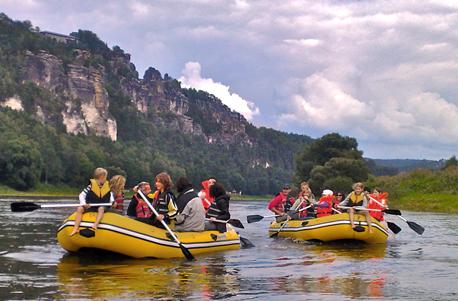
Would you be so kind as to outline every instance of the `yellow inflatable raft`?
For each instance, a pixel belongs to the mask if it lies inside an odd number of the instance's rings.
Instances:
[[[175,258],[184,257],[179,245],[167,236],[167,231],[135,220],[115,213],[106,212],[101,223],[99,224],[98,229],[93,232],[83,229],[92,227],[96,217],[96,212],[89,212],[84,214],[80,229],[85,231],[70,237],[70,234],[74,225],[75,214],[70,215],[59,228],[57,235],[57,239],[60,245],[66,250],[70,252],[76,252],[84,248],[105,250],[136,258]],[[220,233],[216,231],[192,232],[174,232],[185,247],[194,255],[211,252],[240,249],[240,237],[232,227],[228,224],[228,231],[224,233]],[[90,235],[84,235],[86,231]]]
[[[342,240],[353,240],[362,241],[368,243],[386,243],[388,236],[388,232],[386,227],[376,220],[372,218],[372,225],[373,233],[369,233],[365,216],[359,214],[355,214],[355,224],[360,226],[365,230],[362,232],[356,232],[351,227],[348,213],[342,213],[314,219],[304,220],[288,220],[282,229],[283,223],[272,222],[269,229],[270,236],[280,230],[277,237],[288,237],[296,239],[319,241],[326,242]]]

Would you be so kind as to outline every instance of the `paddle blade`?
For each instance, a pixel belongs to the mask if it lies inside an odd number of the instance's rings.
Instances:
[[[245,229],[244,228],[244,226],[240,220],[236,219],[230,219],[228,222],[228,223],[237,228]]]
[[[250,241],[246,238],[242,237],[240,237],[241,247],[244,249],[248,248],[252,248],[255,247],[254,244],[250,243],[252,242]]]
[[[260,215],[248,215],[247,217],[247,221],[248,223],[252,223],[257,222],[263,219],[264,217]]]
[[[420,225],[416,223],[411,221],[407,221],[407,223],[411,229],[417,233],[417,234],[422,235],[424,233],[425,229]]]
[[[387,225],[390,230],[395,234],[398,234],[402,229],[396,224],[392,222],[387,222]]]
[[[194,257],[186,247],[184,247],[184,245],[180,243],[179,245],[181,249],[183,254],[186,258],[187,260],[191,261],[195,259]]]
[[[384,213],[392,215],[402,215],[401,211],[397,209],[386,209],[382,211],[384,212]]]
[[[280,231],[278,231],[273,233],[269,236],[272,238],[277,237],[278,236]]]
[[[41,206],[31,202],[14,202],[12,203],[11,204],[11,210],[14,212],[28,212],[36,210],[41,208]]]

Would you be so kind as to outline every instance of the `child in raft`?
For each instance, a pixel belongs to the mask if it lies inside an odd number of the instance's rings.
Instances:
[[[77,207],[75,219],[75,224],[73,230],[70,235],[71,236],[75,235],[79,231],[79,227],[81,222],[83,213],[86,211],[96,211],[97,213],[96,221],[94,223],[92,227],[95,231],[97,229],[98,225],[102,219],[105,211],[105,207],[101,206],[90,208],[92,204],[109,203],[113,204],[114,200],[113,194],[110,190],[110,186],[107,180],[108,173],[106,169],[102,168],[96,168],[93,175],[93,179],[90,179],[89,185],[80,193],[79,198],[81,206]]]
[[[388,209],[387,198],[388,200],[388,194],[387,192],[383,192],[380,188],[374,188],[369,196],[369,200],[368,207],[370,209],[375,209],[380,211],[369,211],[370,215],[380,222],[384,222],[384,214],[382,210],[384,209]]]
[[[124,176],[120,175],[116,175],[111,178],[109,183],[110,185],[110,190],[112,191],[114,198],[113,209],[114,209],[121,214],[124,212],[124,191],[125,187],[126,179]]]
[[[358,206],[359,207],[366,207],[367,209],[368,201],[366,195],[363,191],[364,191],[364,184],[360,182],[354,183],[352,187],[353,191],[347,196],[345,200],[341,202],[338,206],[339,208],[346,207],[351,207],[347,209],[349,213],[350,222],[352,229],[358,232],[362,232],[361,227],[356,227],[354,223],[354,217],[355,211],[354,207]],[[369,230],[369,233],[373,233],[371,221],[371,217],[368,211],[360,212],[365,215]]]

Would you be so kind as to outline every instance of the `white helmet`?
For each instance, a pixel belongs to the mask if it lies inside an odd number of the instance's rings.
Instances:
[[[326,190],[323,190],[322,195],[327,196],[331,196],[333,195],[333,191],[328,189],[324,189]]]

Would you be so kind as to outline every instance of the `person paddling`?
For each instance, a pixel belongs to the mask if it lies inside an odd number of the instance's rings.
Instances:
[[[352,207],[348,209],[349,213],[350,223],[353,230],[358,231],[359,228],[355,227],[354,220],[355,209],[353,208],[358,206],[367,207],[368,201],[365,193],[363,192],[365,187],[363,183],[359,182],[354,183],[352,187],[353,191],[347,196],[345,200],[340,203],[339,208],[344,207]],[[358,213],[360,213],[365,215],[369,230],[369,233],[373,233],[371,219],[371,217],[368,211],[363,211]]]
[[[158,193],[152,193],[151,187],[148,182],[141,182],[133,188],[134,194],[129,204],[127,211],[127,215],[136,219],[142,222],[150,223],[154,222],[152,218],[153,214],[148,205],[142,198],[138,192],[139,190],[147,197],[151,204]]]
[[[106,169],[102,168],[96,168],[94,172],[93,177],[89,182],[89,185],[80,193],[79,198],[80,204],[81,206],[77,207],[74,226],[73,230],[69,236],[72,236],[78,233],[83,214],[83,213],[88,211],[97,212],[97,216],[95,221],[92,227],[95,231],[97,229],[98,225],[102,219],[105,211],[105,207],[101,206],[91,208],[91,204],[109,203],[113,204],[114,200],[113,194],[110,190],[110,186],[107,180],[108,173]]]
[[[384,221],[384,214],[383,209],[388,209],[387,201],[388,197],[388,193],[386,192],[382,192],[381,188],[374,188],[369,196],[368,207],[370,209],[376,209],[380,211],[370,211],[369,214],[377,220],[380,221]]]
[[[159,214],[157,217],[153,216],[154,220],[153,225],[157,227],[164,228],[164,227],[160,221],[163,220],[167,224],[169,224],[171,220],[175,218],[177,211],[176,200],[174,195],[171,190],[173,184],[170,175],[165,172],[162,172],[155,176],[155,185],[158,193],[153,202],[153,206]]]
[[[205,230],[217,230],[222,233],[227,231],[226,223],[220,223],[211,221],[216,220],[225,221],[229,220],[231,216],[229,210],[229,204],[230,198],[227,194],[223,186],[219,183],[214,183],[216,184],[211,185],[209,190],[210,196],[214,198],[214,201],[209,208],[207,212],[206,217],[211,220],[205,223]]]
[[[310,207],[308,209],[298,213],[298,219],[300,219],[315,217],[315,214],[313,206],[309,206],[316,204],[315,196],[313,194],[311,190],[308,182],[304,181],[303,180],[300,184],[301,191],[299,193],[297,198],[295,202],[291,208],[291,210],[295,212],[306,207]]]
[[[270,202],[268,205],[268,209],[281,217],[277,218],[278,221],[282,221],[286,218],[285,217],[289,219],[289,217],[287,213],[291,208],[295,202],[294,198],[288,196],[291,192],[291,188],[289,184],[284,184],[286,185],[283,185],[282,191],[277,194]]]
[[[322,197],[321,197],[316,205],[315,205],[318,218],[328,216],[332,214],[332,210],[334,201],[333,191],[328,189],[324,189],[322,193]]]
[[[176,188],[178,193],[179,193],[176,201],[178,212],[178,214],[175,219],[175,231],[182,232],[197,232],[204,231],[205,225],[205,210],[201,201],[198,197],[196,193],[188,179],[184,177],[180,177],[176,183]]]

